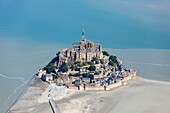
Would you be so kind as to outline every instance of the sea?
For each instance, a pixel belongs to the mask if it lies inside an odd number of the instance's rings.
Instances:
[[[168,0],[123,0],[65,0],[67,1],[59,0],[0,0],[0,113],[6,113],[8,110],[16,101],[30,82],[39,69],[46,65],[56,54],[60,49],[67,47],[71,47],[72,42],[78,42],[81,38],[82,29],[84,29],[86,38],[102,45],[104,50],[108,50],[111,54],[117,55],[118,57],[123,59],[123,61],[128,68],[136,68],[140,76],[149,79],[170,82],[169,70],[170,70],[170,15],[170,1]]]

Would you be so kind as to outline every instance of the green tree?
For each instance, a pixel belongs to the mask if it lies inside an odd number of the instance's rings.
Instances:
[[[73,72],[74,69],[74,65],[71,65],[70,68]]]
[[[82,63],[79,61],[75,61],[74,64],[77,64],[75,65]]]
[[[82,76],[86,78],[89,76],[88,73],[84,73]]]
[[[70,72],[68,76],[73,76]]]
[[[90,71],[95,71],[96,70],[96,66],[92,65],[87,69]]]
[[[80,73],[77,73],[72,76],[79,77],[82,75]]]
[[[93,57],[92,61],[97,61],[99,59],[97,57]]]
[[[93,62],[89,62],[88,60],[87,64],[89,65],[93,65]]]
[[[51,73],[51,72],[55,73],[55,68],[56,68],[54,64],[55,64],[58,59],[58,57],[56,57],[52,59],[49,63],[49,64],[44,67],[44,71],[45,69],[47,73]]]
[[[54,58],[49,62],[52,63],[54,64],[57,60],[57,57]]]
[[[109,58],[109,60],[116,64],[118,63],[117,58],[116,56],[111,55]]]
[[[82,61],[86,60],[84,59],[86,58],[82,58]]]
[[[95,63],[98,64],[100,63],[98,59]]]
[[[86,66],[86,62],[84,62],[83,61],[82,66]]]
[[[99,75],[100,74],[97,70],[94,75]]]
[[[99,59],[96,57],[92,57],[94,58],[90,61],[93,62],[95,61],[95,64],[99,64]]]
[[[94,80],[94,75],[93,74],[89,74],[89,76],[90,80]]]
[[[82,66],[82,63],[80,61],[76,61],[75,64],[80,67]]]
[[[109,52],[103,51],[103,55],[107,56],[111,56],[107,53]]]
[[[107,63],[111,66],[114,66],[114,62],[113,61],[109,61],[109,63]]]
[[[103,64],[104,64],[104,59],[100,59],[100,63]]]
[[[68,67],[66,63],[64,63],[60,66],[59,71],[63,72],[67,72],[68,71]]]
[[[76,65],[75,70],[76,71],[80,71],[80,67],[79,69]]]
[[[48,65],[44,67],[44,71],[45,69],[47,73],[55,72],[55,67],[53,63],[49,63]]]
[[[54,76],[54,79],[58,79],[58,76]]]

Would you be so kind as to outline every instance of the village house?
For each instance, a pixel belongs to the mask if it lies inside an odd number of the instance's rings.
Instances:
[[[51,84],[53,81],[54,83],[53,79],[54,81],[52,74],[46,74],[45,81]]]
[[[37,78],[42,78],[43,75],[46,75],[46,71],[42,69],[39,69],[38,73]]]

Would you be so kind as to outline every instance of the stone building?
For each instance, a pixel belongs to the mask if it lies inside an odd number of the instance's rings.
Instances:
[[[84,30],[82,33],[81,41],[78,43],[74,43],[72,44],[72,48],[66,48],[60,51],[59,54],[57,54],[58,59],[57,64],[58,68],[63,62],[67,63],[69,61],[67,60],[82,61],[90,61],[94,58],[92,57],[96,57],[100,59],[102,59],[103,58],[102,47],[100,44],[96,44],[93,42],[89,40],[87,40],[84,34]]]

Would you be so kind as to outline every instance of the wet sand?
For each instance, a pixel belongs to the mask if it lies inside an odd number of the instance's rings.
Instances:
[[[58,100],[55,101],[57,105],[61,112],[62,113],[116,113],[137,113],[135,112],[142,113],[169,113],[170,109],[169,105],[170,101],[169,94],[170,96],[170,83],[168,82],[163,82],[148,80],[140,78],[136,79],[138,80],[133,80],[129,82],[128,81],[128,85],[116,88],[111,91],[75,91],[71,94],[67,95],[62,99]],[[47,84],[38,82],[37,84],[33,84],[28,90],[28,92],[11,108],[10,113],[43,113],[52,113],[52,111],[48,103],[38,103],[38,98],[45,90],[48,86]]]
[[[170,99],[169,97],[168,99],[168,95],[170,95],[170,83],[162,82],[155,82],[143,79],[139,79],[137,80],[132,81],[126,86],[121,87],[111,90],[113,91],[101,92],[79,92],[75,95],[73,97],[69,97],[68,99],[57,101],[59,107],[61,112],[64,113],[137,113],[135,112],[142,113],[169,113],[170,109],[169,107]]]

